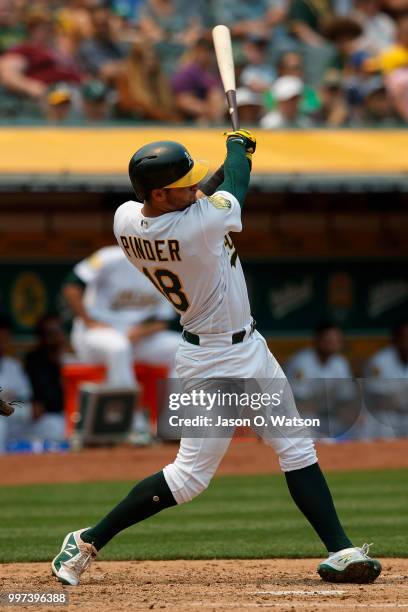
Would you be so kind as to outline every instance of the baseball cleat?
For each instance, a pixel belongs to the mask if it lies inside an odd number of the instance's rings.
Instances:
[[[51,564],[53,574],[64,584],[75,586],[79,584],[81,575],[88,567],[97,554],[97,550],[92,544],[82,541],[80,535],[90,527],[83,529],[68,533],[64,540],[60,551]]]
[[[362,548],[356,547],[344,549],[332,554],[323,562],[318,567],[317,572],[324,581],[339,583],[368,583],[372,582],[380,575],[382,568],[379,561],[368,556],[369,550],[371,544],[363,544]]]

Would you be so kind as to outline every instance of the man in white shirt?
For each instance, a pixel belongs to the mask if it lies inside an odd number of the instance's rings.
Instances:
[[[318,324],[315,330],[314,346],[301,350],[291,357],[287,363],[285,370],[301,413],[315,414],[325,421],[326,436],[333,436],[344,435],[349,428],[356,423],[359,411],[359,404],[352,401],[357,398],[357,391],[349,362],[341,353],[344,341],[342,331],[338,325],[329,321],[325,321]]]
[[[364,431],[367,438],[379,437],[383,438],[404,437],[408,436],[408,322],[404,321],[397,325],[392,332],[392,340],[390,344],[373,355],[367,362],[364,369],[365,404],[369,414],[367,418]]]
[[[13,403],[14,413],[10,416],[6,418],[0,418],[0,454],[5,453],[8,440],[26,434],[31,423],[31,405],[30,401],[32,393],[29,381],[20,362],[7,354],[9,347],[11,335],[11,322],[8,316],[2,315],[0,317],[0,399],[7,404]]]

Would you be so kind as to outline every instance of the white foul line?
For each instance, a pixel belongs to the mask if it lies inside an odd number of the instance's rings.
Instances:
[[[247,594],[252,595],[262,595],[264,594],[281,596],[290,595],[308,595],[312,596],[321,595],[342,595],[348,593],[348,591],[342,590],[316,590],[312,591],[304,590],[290,590],[272,591],[268,591],[258,591]]]

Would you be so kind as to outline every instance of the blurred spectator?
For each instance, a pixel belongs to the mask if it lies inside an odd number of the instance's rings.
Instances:
[[[362,122],[366,127],[390,127],[398,125],[398,120],[394,112],[390,97],[386,89],[384,81],[381,76],[374,76],[365,82],[362,89],[364,101],[363,107]]]
[[[305,60],[305,79],[307,83],[317,87],[325,71],[328,66],[334,50],[325,37],[324,28],[326,23],[333,14],[332,7],[330,0],[292,0],[290,4],[288,19],[288,28],[297,43],[297,50],[301,51]]]
[[[103,121],[110,118],[111,110],[109,99],[109,91],[105,83],[99,80],[91,80],[84,84],[81,91],[82,101],[82,111],[84,119],[91,122],[98,121]]]
[[[333,15],[330,0],[292,0],[289,10],[288,18],[290,30],[299,40],[308,45],[318,47],[323,46],[326,42],[324,36],[324,26],[327,19]]]
[[[398,20],[397,29],[397,37],[396,44],[384,50],[376,58],[368,59],[365,65],[367,69],[373,71],[380,70],[384,75],[386,87],[391,97],[392,103],[398,114],[405,122],[408,122],[408,13]]]
[[[46,13],[34,11],[28,17],[26,24],[28,35],[27,41],[13,48],[0,58],[0,76],[1,82],[9,92],[22,95],[38,101],[43,98],[49,85],[63,81],[69,83],[78,83],[80,79],[80,74],[72,58],[64,55],[55,47],[55,30],[54,23]]]
[[[249,89],[255,93],[262,94],[270,88],[276,77],[276,72],[268,59],[267,52],[267,47],[269,42],[268,38],[256,34],[252,34],[247,36],[243,44],[243,52],[245,65],[240,75],[240,85]]]
[[[288,76],[294,76],[301,79],[303,82],[303,88],[300,103],[300,112],[309,115],[313,113],[319,108],[320,104],[318,94],[315,88],[305,83],[304,64],[301,53],[294,51],[289,51],[282,53],[277,62],[277,71],[279,77]],[[276,98],[274,97],[273,88],[271,88],[266,97],[267,107],[272,110],[276,105]]]
[[[267,37],[271,35],[271,28],[285,19],[287,9],[285,0],[251,0],[251,2],[238,2],[235,0],[217,0],[213,5],[214,23],[229,25],[232,35],[236,37],[245,37],[251,34],[258,36]]]
[[[245,63],[239,78],[239,86],[237,90],[237,102],[239,109],[241,121],[249,124],[258,122],[264,107],[264,99],[268,92],[276,77],[276,72],[267,57],[267,49],[270,39],[257,35],[252,34],[247,36],[243,44],[242,50]]]
[[[408,66],[408,13],[398,20],[397,25],[396,43],[385,49],[374,58],[367,60],[366,65],[367,70],[372,71],[382,71],[385,75],[389,75],[396,70],[401,69],[406,69]]]
[[[300,111],[300,102],[303,89],[303,82],[298,77],[292,76],[285,76],[279,78],[275,83],[272,89],[273,95],[277,102],[277,109],[269,112],[261,119],[260,126],[265,129],[291,128],[304,127],[310,127],[311,123],[309,119]]]
[[[30,433],[32,437],[51,440],[60,440],[64,438],[64,403],[61,370],[62,366],[62,360],[65,347],[65,335],[58,315],[48,314],[39,321],[36,329],[37,345],[26,355],[25,366],[33,391],[33,422]]]
[[[176,107],[185,119],[194,119],[203,124],[220,122],[225,114],[225,99],[214,64],[214,54],[212,44],[208,39],[201,39],[196,42],[191,51],[185,57],[183,62],[172,78],[171,82],[175,97]]]
[[[408,123],[408,66],[407,68],[395,70],[395,71],[386,77],[386,82],[387,90],[393,103],[393,106],[397,112],[400,118],[404,123]]]
[[[390,345],[374,354],[367,362],[364,373],[365,379],[366,402],[371,417],[366,420],[365,437],[381,437],[408,436],[408,322],[404,321],[395,327],[392,333],[392,339]]]
[[[349,117],[350,121],[361,121],[361,116],[364,97],[363,90],[364,80],[366,76],[362,67],[361,52],[357,52],[359,38],[362,32],[362,28],[356,20],[346,16],[333,17],[328,21],[325,28],[326,36],[333,44],[335,49],[335,53],[329,65],[329,69],[334,69],[340,71],[342,78],[342,85],[346,101],[349,111]]]
[[[139,25],[142,34],[155,46],[165,74],[172,74],[182,54],[188,49],[192,47],[203,34],[203,25],[199,15],[192,12],[193,3],[189,2],[190,10],[184,10],[179,0],[146,0],[145,6],[141,7]]]
[[[396,32],[396,27],[394,22],[388,15],[381,11],[381,4],[379,0],[355,0],[355,9],[351,16],[362,26],[362,34],[358,41],[358,48],[372,54],[376,54],[392,44],[395,40]]]
[[[338,325],[329,321],[325,321],[318,324],[315,330],[314,341],[313,347],[307,348],[300,351],[291,357],[287,364],[286,370],[289,379],[293,381],[305,381],[305,379],[341,379],[352,378],[352,372],[348,361],[342,354],[344,343],[344,339],[342,331]],[[305,390],[309,385],[305,384]]]
[[[385,11],[394,19],[398,19],[402,16],[407,13],[408,6],[407,5],[407,0],[382,0],[382,6]]]
[[[203,36],[203,30],[207,30],[213,27],[216,23],[214,20],[214,8],[211,1],[207,0],[194,0],[194,3],[190,0],[175,0],[179,12],[189,16],[190,21],[192,17],[199,20],[201,30],[199,37]]]
[[[9,48],[17,45],[23,41],[26,35],[25,29],[21,20],[21,15],[17,8],[12,0],[0,0],[0,54],[4,53]]]
[[[57,9],[55,13],[59,40],[62,47],[69,53],[76,53],[82,40],[89,38],[93,35],[93,28],[90,10],[97,4],[97,0],[67,0],[62,6]]]
[[[332,42],[336,50],[336,54],[332,61],[330,66],[342,71],[345,76],[350,65],[352,55],[357,49],[357,42],[362,33],[362,28],[356,20],[346,16],[342,16],[330,18],[326,23],[324,30],[327,39]]]
[[[258,123],[264,112],[264,106],[262,96],[253,92],[248,88],[239,88],[236,93],[237,104],[239,111],[239,115],[241,123],[256,125]]]
[[[69,119],[72,109],[72,92],[70,87],[64,83],[59,83],[51,87],[47,95],[46,102],[46,117],[49,122],[54,123],[60,123]]]
[[[31,417],[31,405],[29,402],[32,394],[29,381],[19,361],[8,355],[10,349],[11,333],[11,320],[6,315],[0,315],[0,393],[2,401],[11,402],[19,402],[15,407],[15,413],[10,417],[0,419],[0,455],[6,451],[7,441],[12,438],[19,436],[24,429],[29,425]]]
[[[344,342],[343,334],[339,326],[334,323],[327,321],[316,326],[313,347],[303,349],[291,357],[286,366],[286,373],[296,399],[299,404],[299,410],[319,414],[322,423],[327,419],[325,425],[326,433],[344,433],[356,422],[359,412],[360,406],[352,403],[357,396],[355,384],[352,379],[352,372],[349,362],[342,354]]]
[[[334,128],[346,125],[349,119],[349,111],[346,102],[342,85],[342,80],[341,73],[335,69],[330,69],[326,72],[319,90],[320,107],[313,115],[313,119],[315,124]]]
[[[121,62],[127,53],[127,48],[125,44],[119,41],[113,25],[112,17],[109,9],[102,6],[95,8],[92,12],[92,24],[94,32],[92,37],[82,42],[79,48],[79,56],[82,67],[88,77],[100,79],[108,83],[112,83],[118,75],[120,70]]]
[[[120,117],[134,117],[147,120],[176,121],[178,118],[174,108],[173,98],[168,80],[162,70],[156,54],[152,46],[145,42],[134,43],[130,54],[123,62],[117,80],[117,106]]]
[[[132,23],[136,23],[139,17],[139,13],[141,8],[145,2],[145,0],[111,0],[110,4],[113,10],[117,13],[124,16]]]

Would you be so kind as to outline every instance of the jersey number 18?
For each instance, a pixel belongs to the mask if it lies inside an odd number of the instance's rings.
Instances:
[[[178,311],[185,312],[189,306],[189,302],[186,295],[182,290],[182,285],[178,276],[171,271],[163,269],[156,269],[153,274],[155,278],[153,278],[146,267],[143,267],[143,272],[145,275],[153,284],[171,303]]]

